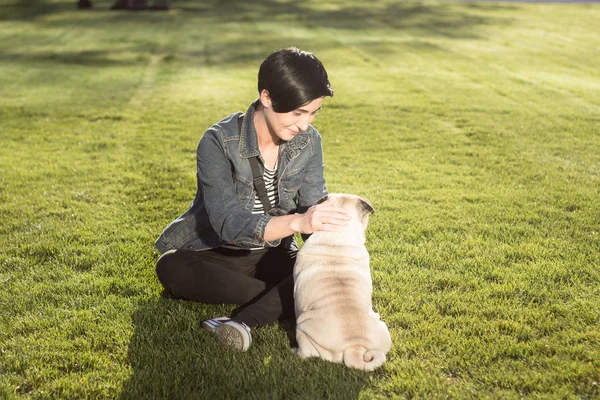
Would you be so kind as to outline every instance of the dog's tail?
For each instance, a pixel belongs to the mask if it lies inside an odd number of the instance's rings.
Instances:
[[[343,353],[343,361],[346,366],[364,370],[371,371],[382,365],[386,360],[386,356],[384,352],[378,349],[368,349],[359,345],[358,345],[347,348]]]

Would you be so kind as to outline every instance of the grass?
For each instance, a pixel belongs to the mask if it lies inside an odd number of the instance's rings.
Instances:
[[[0,377],[0,398],[134,398],[364,398],[534,398],[589,399],[600,398],[600,72],[599,7],[592,5],[433,2],[277,0],[241,1],[172,1],[173,9],[165,13],[108,12],[110,1],[95,1],[95,11],[76,11],[72,1],[0,0]],[[389,326],[394,344],[384,368],[368,374],[318,360],[299,361],[290,351],[286,327],[274,326],[255,331],[253,348],[243,355],[229,351],[199,329],[199,320],[229,312],[234,307],[165,300],[153,270],[157,255],[152,243],[165,225],[187,208],[195,193],[195,147],[205,128],[233,111],[244,110],[256,95],[256,71],[265,54],[290,44],[315,51],[327,67],[335,91],[314,123],[323,135],[329,191],[355,193],[368,197],[377,209],[368,231],[367,246],[371,253],[375,308]]]

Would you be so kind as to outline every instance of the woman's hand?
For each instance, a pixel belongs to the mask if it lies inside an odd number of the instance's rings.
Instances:
[[[296,219],[292,222],[291,228],[296,232],[304,234],[311,234],[317,231],[325,231],[332,232],[336,231],[341,227],[346,226],[348,221],[351,219],[348,213],[348,211],[343,208],[329,204],[323,203],[311,207],[303,214],[299,214]]]
[[[347,210],[343,208],[326,203],[322,203],[311,207],[303,214],[295,214],[273,217],[265,227],[264,240],[268,242],[272,242],[297,233],[307,234],[311,234],[317,231],[324,231],[335,232],[341,227],[345,226],[351,218]]]

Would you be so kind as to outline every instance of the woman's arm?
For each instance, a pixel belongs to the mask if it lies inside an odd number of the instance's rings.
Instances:
[[[273,243],[266,243],[264,237],[264,231],[267,224],[274,217],[267,215],[253,214],[244,210],[244,205],[240,200],[235,188],[231,161],[226,157],[219,132],[214,128],[210,128],[203,136],[198,146],[197,155],[197,172],[198,184],[201,188],[204,202],[211,225],[221,240],[227,243],[248,247],[276,246],[280,244],[277,238]]]
[[[317,231],[327,231],[331,232],[336,231],[341,227],[346,225],[349,220],[348,211],[343,208],[327,204],[321,204],[310,207],[304,214],[295,214],[275,217],[270,220],[266,226],[264,236],[265,240],[269,242],[284,238],[296,233],[311,234]]]
[[[311,126],[309,129],[312,133],[310,137],[312,149],[312,155],[304,170],[304,176],[302,184],[298,192],[298,213],[304,213],[312,206],[316,204],[320,199],[326,196],[328,192],[326,186],[324,176],[324,168],[322,144],[321,136],[315,128]]]

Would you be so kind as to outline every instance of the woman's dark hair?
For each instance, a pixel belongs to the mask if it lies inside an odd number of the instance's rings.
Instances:
[[[258,75],[258,90],[260,94],[264,88],[268,91],[272,102],[273,110],[278,113],[284,113],[292,111],[320,97],[333,96],[334,92],[329,82],[327,73],[322,63],[311,53],[293,47],[280,50],[269,55],[261,64]]]

